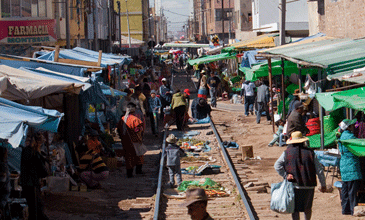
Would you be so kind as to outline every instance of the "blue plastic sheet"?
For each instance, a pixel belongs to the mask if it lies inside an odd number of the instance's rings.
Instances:
[[[196,124],[203,124],[210,123],[210,118],[209,117],[202,119],[198,119],[197,122],[193,123]]]
[[[33,127],[37,129],[42,130],[53,132],[57,132],[58,126],[63,115],[63,114],[55,110],[44,109],[40,107],[26,106],[1,98],[0,99],[0,138],[7,139],[11,145],[15,148],[17,148],[26,134],[29,126]]]

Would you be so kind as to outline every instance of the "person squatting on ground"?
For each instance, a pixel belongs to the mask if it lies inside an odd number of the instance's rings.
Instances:
[[[278,174],[289,181],[294,183],[295,210],[292,216],[293,220],[300,220],[299,212],[304,212],[306,220],[310,220],[312,213],[312,206],[314,195],[314,190],[317,185],[316,174],[317,174],[321,185],[320,192],[326,192],[326,181],[322,165],[319,162],[313,150],[307,147],[309,138],[303,136],[303,134],[299,131],[292,132],[291,140],[287,141],[288,146],[287,148],[275,163],[274,167]]]
[[[134,114],[136,107],[135,103],[128,103],[126,115],[122,117],[117,126],[117,130],[122,143],[124,152],[124,156],[126,161],[127,177],[129,178],[133,177],[133,169],[136,165],[136,174],[142,174],[142,166],[144,162],[144,155],[147,150],[143,143],[143,132],[144,126],[142,121],[137,117]]]
[[[197,120],[203,119],[209,116],[212,110],[209,104],[207,104],[206,100],[203,98],[195,98],[192,103],[191,107],[192,117],[195,119],[199,119]]]
[[[242,85],[241,90],[241,97],[243,94],[244,98],[245,114],[247,116],[249,115],[249,111],[253,116],[253,110],[255,99],[255,94],[254,90],[256,87],[254,83],[249,81],[245,81]]]
[[[272,147],[274,144],[279,145],[279,140],[280,136],[283,132],[285,123],[284,121],[280,119],[280,120],[276,122],[276,124],[278,127],[278,131],[273,135],[273,139],[272,140],[268,145],[268,147]]]
[[[209,89],[211,100],[211,105],[212,107],[216,107],[217,105],[217,97],[218,87],[220,83],[220,79],[216,76],[215,76],[214,72],[211,72],[211,76],[209,77],[207,81],[207,85]]]
[[[200,188],[195,188],[191,189],[186,190],[186,198],[185,202],[180,205],[182,207],[187,207],[188,209],[188,213],[191,217],[192,220],[213,220],[213,219],[209,214],[207,211],[208,198],[206,194],[204,189]]]
[[[90,148],[80,159],[80,176],[81,180],[83,180],[89,188],[94,189],[98,189],[102,188],[99,182],[100,181],[106,180],[109,176],[109,171],[106,165],[103,161],[99,154],[95,150],[91,149]]]
[[[174,134],[170,134],[167,138],[166,141],[168,144],[167,148],[166,146],[165,154],[167,158],[166,166],[167,166],[169,174],[169,181],[168,186],[172,188],[173,187],[175,183],[174,177],[176,174],[177,184],[178,185],[180,185],[182,181],[181,169],[180,164],[180,158],[184,156],[185,152],[177,145],[176,144],[178,140],[175,136]]]
[[[269,107],[268,105],[270,97],[269,89],[267,85],[266,85],[262,82],[260,82],[260,86],[257,89],[257,104],[258,108],[257,111],[257,115],[256,120],[257,124],[259,124],[261,119],[261,115],[263,111],[265,111],[267,119],[267,121],[271,121],[271,118],[269,112]]]
[[[48,176],[48,172],[45,163],[47,162],[45,158],[41,154],[41,147],[44,143],[45,139],[41,133],[36,133],[31,139],[29,145],[22,149],[21,160],[21,165],[20,184],[22,187],[22,194],[27,201],[29,213],[29,219],[36,220],[46,220],[50,219],[44,214],[44,207],[43,203],[41,199],[41,186],[40,179]]]
[[[177,90],[175,94],[173,96],[171,104],[171,107],[175,114],[176,124],[178,130],[183,130],[184,119],[185,113],[187,110],[187,104],[183,94],[181,94],[180,90]]]
[[[149,98],[148,99],[149,109],[148,113],[150,118],[151,126],[152,133],[156,136],[158,135],[159,117],[159,110],[162,106],[160,99],[157,97],[156,96],[156,92],[155,90],[151,90],[151,93]]]
[[[294,109],[288,118],[287,123],[287,134],[286,132],[287,137],[290,137],[291,134],[296,131],[300,131],[304,136],[309,133],[310,133],[309,129],[307,128],[302,115],[304,114],[304,107],[303,103],[299,102],[296,102],[294,105]]]
[[[360,163],[359,158],[350,152],[349,149],[342,144],[341,141],[351,139],[356,139],[356,137],[353,132],[354,132],[354,125],[357,121],[355,118],[354,120],[344,119],[339,125],[340,129],[338,134],[335,135],[340,138],[339,139],[338,147],[341,154],[340,164],[340,168],[342,183],[341,195],[342,215],[353,215],[354,211],[354,208],[357,204],[357,192],[360,186],[360,183],[362,179],[362,175]]]

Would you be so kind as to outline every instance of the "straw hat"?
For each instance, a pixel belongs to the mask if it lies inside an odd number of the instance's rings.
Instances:
[[[186,207],[194,203],[194,202],[203,201],[208,201],[208,198],[206,194],[204,189],[200,188],[195,188],[191,189],[188,189],[186,192],[186,199],[184,203],[180,204],[181,207]]]
[[[303,135],[300,131],[296,131],[291,134],[291,139],[287,141],[287,144],[300,143],[301,143],[305,142],[309,140],[307,137],[303,137]]]
[[[171,143],[173,144],[177,142],[178,140],[175,136],[174,134],[171,134],[167,137],[166,142]]]
[[[356,123],[357,119],[349,120],[351,119],[344,119],[339,125],[339,126],[341,130],[345,130],[351,125]]]

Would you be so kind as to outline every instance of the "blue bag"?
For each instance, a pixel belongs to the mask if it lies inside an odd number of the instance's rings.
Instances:
[[[294,188],[293,183],[285,179],[283,182],[271,184],[271,196],[270,209],[277,212],[284,214],[287,214],[294,213],[295,204],[294,193]]]

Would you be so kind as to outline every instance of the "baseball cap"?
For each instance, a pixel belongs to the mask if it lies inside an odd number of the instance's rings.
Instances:
[[[167,79],[166,78],[162,78],[161,82],[162,81],[167,81]]]
[[[184,92],[185,93],[190,96],[191,94],[190,95],[190,90],[189,89],[185,89]]]

